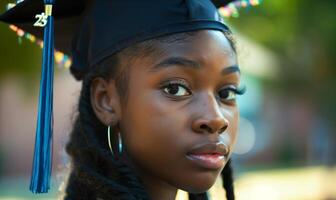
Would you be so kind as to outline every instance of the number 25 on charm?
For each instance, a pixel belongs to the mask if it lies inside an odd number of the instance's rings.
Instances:
[[[38,19],[37,20],[34,24],[34,26],[39,27],[45,27],[47,23],[48,15],[47,15],[43,12],[40,14],[38,14],[34,17]]]

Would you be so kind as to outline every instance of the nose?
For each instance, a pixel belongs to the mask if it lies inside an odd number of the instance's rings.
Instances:
[[[195,132],[200,133],[212,133],[210,134],[216,133],[220,134],[224,132],[228,127],[229,123],[228,119],[224,117],[223,113],[221,112],[220,107],[217,102],[215,98],[207,98],[207,100],[205,100],[205,104],[203,101],[202,106],[198,107],[201,111],[198,115],[199,117],[195,118],[192,123],[192,128]]]

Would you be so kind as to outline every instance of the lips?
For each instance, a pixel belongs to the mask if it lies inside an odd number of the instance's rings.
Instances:
[[[188,152],[186,156],[188,160],[192,161],[191,162],[199,167],[207,169],[217,170],[223,168],[225,163],[225,160],[228,156],[229,152],[229,148],[225,144],[221,142],[216,142],[218,143],[209,143],[197,145]]]

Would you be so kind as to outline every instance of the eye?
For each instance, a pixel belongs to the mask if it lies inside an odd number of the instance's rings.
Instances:
[[[236,99],[236,95],[235,91],[234,91],[230,89],[224,89],[220,91],[219,92],[219,96],[222,100],[231,101]]]
[[[179,97],[183,96],[187,96],[191,94],[191,93],[187,88],[187,87],[181,84],[177,83],[169,83],[169,84],[163,87],[163,91],[167,94]]]
[[[235,101],[237,96],[237,95],[241,95],[245,93],[246,89],[245,87],[242,88],[228,87],[226,88],[221,89],[218,93],[219,96],[222,101]]]

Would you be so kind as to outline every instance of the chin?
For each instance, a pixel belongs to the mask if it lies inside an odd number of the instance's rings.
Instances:
[[[199,193],[203,193],[209,190],[214,184],[214,182],[211,184],[201,184],[189,186],[187,188],[181,189],[185,191],[186,191],[190,193],[198,194]]]
[[[215,183],[217,179],[218,175],[216,176],[212,174],[211,175],[207,174],[206,175],[196,176],[194,177],[192,181],[191,180],[188,184],[178,187],[181,189],[190,193],[195,193],[195,194],[199,193],[203,193],[209,190]]]

